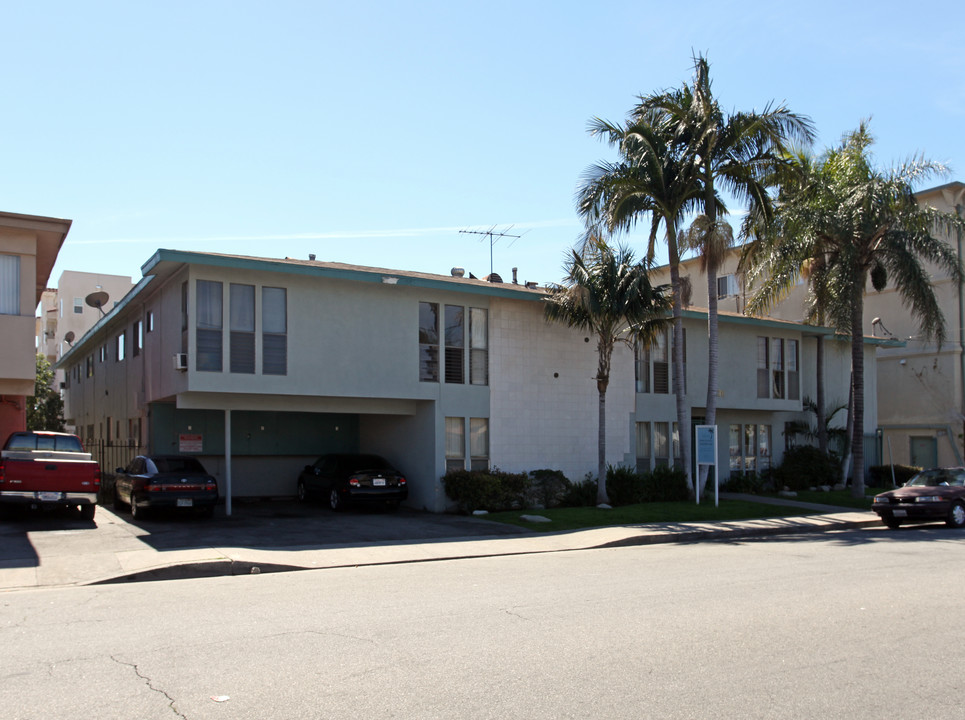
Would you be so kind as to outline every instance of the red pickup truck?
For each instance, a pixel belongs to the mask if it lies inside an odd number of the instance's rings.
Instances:
[[[70,434],[43,431],[11,433],[0,453],[0,503],[15,503],[34,507],[53,506],[77,506],[83,518],[89,520],[94,518],[101,477],[99,465],[84,450],[79,437]]]

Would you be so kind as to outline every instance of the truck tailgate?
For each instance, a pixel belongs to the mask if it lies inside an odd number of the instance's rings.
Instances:
[[[52,491],[72,493],[95,493],[98,488],[98,464],[88,459],[69,459],[57,458],[19,459],[5,454],[0,485],[0,491],[37,492]]]

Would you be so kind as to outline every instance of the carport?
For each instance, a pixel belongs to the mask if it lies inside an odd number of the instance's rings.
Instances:
[[[258,396],[187,392],[178,395],[175,403],[153,403],[150,410],[149,443],[152,452],[183,452],[201,457],[208,470],[220,478],[227,515],[232,513],[232,499],[242,497],[281,497],[294,495],[294,481],[302,467],[326,452],[369,452],[383,455],[403,470],[410,480],[410,504],[419,508],[440,509],[441,490],[436,465],[438,434],[433,401],[424,400]]]

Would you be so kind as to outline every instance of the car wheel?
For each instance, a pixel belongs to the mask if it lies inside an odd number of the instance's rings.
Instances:
[[[900,522],[892,518],[882,518],[882,522],[891,530],[897,530],[900,526]]]
[[[303,481],[299,480],[297,486],[296,494],[298,502],[305,502],[307,499],[307,492],[306,487]]]
[[[333,488],[330,493],[329,502],[331,509],[336,512],[341,512],[344,508],[344,503],[340,494],[337,489]]]
[[[89,521],[93,521],[95,515],[96,509],[96,504],[87,504],[79,506],[80,513],[83,520]]]
[[[113,502],[113,506],[115,511],[120,511],[124,509],[125,504],[121,498],[120,494],[117,488],[115,486]]]
[[[388,511],[393,512],[397,511],[399,508],[399,502],[395,501],[389,501],[386,505]]]
[[[133,495],[132,494],[130,503],[130,507],[132,518],[136,520],[145,518],[147,514],[147,510],[143,508],[139,508]]]
[[[211,506],[206,506],[201,509],[199,514],[203,518],[208,519],[213,517],[215,508],[212,504]]]
[[[953,528],[960,528],[965,527],[965,506],[960,501],[953,504],[946,522],[946,526]]]

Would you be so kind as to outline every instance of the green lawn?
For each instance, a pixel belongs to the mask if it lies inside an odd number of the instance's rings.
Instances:
[[[851,489],[839,490],[833,490],[829,492],[817,491],[797,491],[797,497],[787,499],[803,502],[818,503],[835,506],[870,510],[873,496],[885,490],[882,488],[865,488],[865,497],[861,499],[852,498]],[[775,494],[769,497],[780,497]]]
[[[488,520],[515,525],[542,532],[548,532],[618,525],[630,525],[671,522],[719,521],[809,515],[817,513],[805,509],[733,500],[721,500],[719,507],[714,507],[713,500],[697,505],[693,502],[651,503],[617,507],[607,511],[594,507],[556,508],[541,510],[526,510],[492,513],[483,517]],[[534,523],[522,520],[520,516],[528,514],[549,518],[551,522]]]

